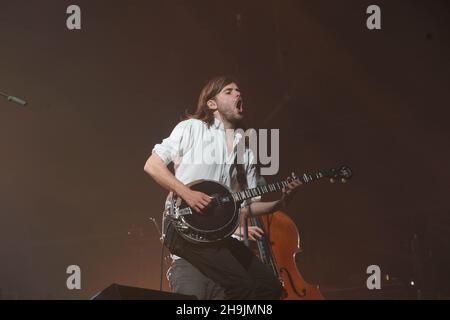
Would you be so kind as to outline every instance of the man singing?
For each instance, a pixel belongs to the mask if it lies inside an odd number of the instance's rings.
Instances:
[[[244,117],[244,108],[243,99],[236,81],[228,77],[220,76],[212,79],[201,90],[196,111],[185,120],[177,124],[170,135],[159,144],[155,145],[152,154],[146,162],[144,169],[154,180],[164,188],[177,194],[199,215],[210,203],[212,198],[201,192],[191,190],[186,184],[196,180],[203,179],[216,181],[234,190],[239,187],[238,171],[233,164],[236,157],[237,147],[243,136],[234,129],[241,128]],[[222,241],[206,244],[195,244],[184,240],[174,253],[181,258],[176,259],[170,271],[180,284],[174,291],[187,294],[195,291],[195,277],[189,272],[183,272],[194,265],[196,271],[222,288],[226,299],[279,299],[282,293],[282,287],[279,281],[265,265],[240,241],[231,236]],[[249,204],[250,210],[246,209],[241,212],[246,216],[268,214],[285,207],[302,183],[294,180],[284,189],[280,200],[271,202],[253,201]],[[246,148],[243,157],[243,170],[248,188],[256,187],[257,172],[253,154],[250,148]],[[191,159],[199,159],[198,155],[203,154],[206,147],[210,148],[213,143],[215,161],[198,162]],[[259,237],[262,230],[252,228],[250,237]],[[170,162],[174,162],[175,175],[166,167]]]

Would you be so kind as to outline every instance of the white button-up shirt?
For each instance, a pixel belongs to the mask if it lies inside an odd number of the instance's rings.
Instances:
[[[177,124],[170,135],[159,144],[154,145],[153,151],[167,164],[174,161],[175,174],[176,178],[185,184],[201,179],[206,179],[216,181],[228,187],[233,191],[237,191],[239,185],[237,179],[237,169],[233,164],[235,161],[237,150],[237,146],[242,138],[242,134],[235,131],[232,151],[229,155],[226,139],[226,133],[223,124],[220,120],[215,119],[214,123],[209,129],[205,122],[197,119],[188,119]],[[257,175],[256,164],[253,163],[253,153],[250,148],[246,148],[243,154],[243,164],[247,178],[247,188],[253,188],[257,186]],[[254,197],[250,201],[258,201],[262,197]],[[172,254],[172,259],[178,259],[179,257]]]
[[[214,123],[209,129],[205,122],[195,119],[188,119],[177,124],[170,135],[159,144],[155,145],[153,151],[167,164],[174,161],[175,174],[176,178],[185,184],[201,179],[206,179],[216,181],[228,187],[233,191],[238,191],[237,170],[233,164],[236,157],[238,143],[243,137],[240,132],[235,132],[232,152],[228,153],[226,138],[226,133],[223,124],[220,120],[215,119]],[[246,148],[243,154],[243,164],[247,177],[247,188],[253,188],[257,186],[257,172],[253,154],[250,148]]]

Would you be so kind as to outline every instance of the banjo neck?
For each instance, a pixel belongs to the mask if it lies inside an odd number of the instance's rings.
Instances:
[[[264,194],[275,192],[279,191],[288,186],[289,183],[294,180],[299,181],[305,184],[321,179],[327,176],[327,175],[320,171],[313,174],[309,174],[305,173],[300,177],[293,178],[289,178],[284,180],[269,184],[259,186],[255,188],[251,188],[236,192],[232,193],[232,196],[235,201],[238,202],[244,201],[254,197],[260,196]]]
[[[331,171],[322,171],[312,174],[304,174],[300,177],[296,177],[292,173],[292,177],[285,180],[235,192],[231,192],[228,187],[215,181],[205,180],[198,180],[188,184],[192,190],[204,193],[210,196],[212,200],[211,205],[205,208],[203,214],[196,214],[184,200],[178,196],[172,197],[169,210],[164,212],[169,219],[169,225],[186,240],[195,243],[208,243],[222,240],[232,235],[239,223],[239,207],[242,202],[248,199],[269,193],[278,191],[288,186],[290,182],[294,180],[306,184],[324,178],[330,178],[330,182],[339,181],[344,182],[352,177],[352,173],[349,167],[343,166],[338,169],[331,169]]]

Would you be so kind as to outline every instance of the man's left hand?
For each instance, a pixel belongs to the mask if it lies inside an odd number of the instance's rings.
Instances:
[[[292,180],[288,185],[288,186],[282,189],[282,194],[281,203],[284,208],[288,207],[287,206],[290,202],[295,194],[296,193],[298,192],[299,188],[302,184],[303,183],[298,180]]]

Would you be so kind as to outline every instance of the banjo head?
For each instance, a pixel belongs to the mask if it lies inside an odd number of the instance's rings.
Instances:
[[[237,218],[237,206],[233,199],[230,191],[226,187],[219,183],[212,181],[203,180],[198,182],[194,182],[189,186],[193,190],[205,193],[213,198],[209,206],[202,211],[202,213],[198,213],[192,209],[192,214],[184,215],[180,218],[184,221],[184,223],[194,230],[206,233],[211,233],[218,232],[225,229],[229,229],[231,223],[234,231],[234,225]],[[179,209],[187,208],[189,206],[182,200]]]

